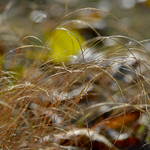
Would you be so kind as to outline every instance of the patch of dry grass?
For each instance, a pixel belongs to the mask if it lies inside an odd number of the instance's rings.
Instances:
[[[132,136],[137,137],[145,144],[149,142],[149,99],[149,81],[150,77],[149,70],[149,53],[144,46],[145,41],[137,41],[129,37],[117,35],[105,37],[98,35],[98,36],[85,42],[83,46],[81,43],[81,54],[74,57],[73,61],[55,63],[51,60],[44,61],[40,61],[40,58],[45,55],[50,55],[51,51],[40,39],[34,36],[27,36],[20,42],[18,47],[10,51],[1,57],[0,61],[2,62],[0,74],[0,147],[3,149],[37,149],[41,148],[46,149],[82,149],[83,146],[86,149],[98,147],[108,149],[117,149],[116,142],[120,139],[121,135],[126,133],[128,137]],[[34,39],[41,43],[41,45],[27,45],[22,43],[27,39]],[[35,59],[27,59],[24,54],[26,50],[30,50]],[[101,11],[93,8],[85,8],[87,9],[78,10],[72,13],[89,10],[92,11]],[[71,21],[58,26],[59,22],[56,27],[62,27],[70,26],[73,22]],[[143,125],[145,129],[140,134],[145,136],[139,138],[139,129]],[[111,46],[106,45],[109,42],[115,42],[115,45]],[[34,49],[39,49],[38,55],[34,55]],[[11,67],[8,69],[3,69],[7,63]],[[18,72],[18,68],[23,68],[23,71]],[[118,132],[113,134],[109,131],[111,130]],[[80,24],[84,21],[74,21]],[[89,25],[92,30],[96,31]],[[102,48],[102,52],[98,51]],[[99,43],[103,46],[98,46]],[[120,116],[118,120],[116,118]]]

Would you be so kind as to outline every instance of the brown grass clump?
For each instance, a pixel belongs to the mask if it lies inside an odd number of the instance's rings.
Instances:
[[[149,60],[150,56],[148,50],[143,46],[148,41],[137,41],[129,37],[117,35],[111,36],[100,36],[89,24],[79,20],[66,22],[61,24],[61,21],[71,15],[83,11],[101,11],[93,8],[85,8],[66,15],[55,27],[47,41],[49,40],[57,28],[65,28],[67,32],[75,24],[82,24],[86,25],[98,35],[94,38],[88,40],[84,43],[80,43],[81,53],[77,56],[71,56],[63,62],[59,56],[57,61],[43,59],[48,55],[50,57],[53,50],[47,47],[47,43],[43,43],[40,39],[34,36],[26,36],[18,45],[18,47],[4,54],[0,59],[1,62],[0,71],[0,149],[93,149],[121,149],[124,144],[124,148],[129,147],[147,149],[149,141],[149,91],[150,93],[149,84],[150,80],[149,67],[150,63]],[[39,41],[40,45],[26,44],[26,40],[31,40]],[[32,53],[34,59],[30,59],[25,56],[27,50]],[[112,42],[116,44],[109,46],[106,44]],[[34,54],[36,48],[38,54]],[[125,140],[129,144],[125,145]]]

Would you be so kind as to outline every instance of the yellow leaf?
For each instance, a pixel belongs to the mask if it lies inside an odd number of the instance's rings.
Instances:
[[[76,31],[66,30],[68,29],[63,28],[60,28],[56,29],[56,30],[53,35],[49,41],[47,46],[52,50],[52,59],[56,62],[60,62],[61,60],[64,61],[69,60],[68,56],[73,55],[77,55],[81,52],[82,46],[83,41],[84,43],[84,38]]]

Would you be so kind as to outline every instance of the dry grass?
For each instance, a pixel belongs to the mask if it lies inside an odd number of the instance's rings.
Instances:
[[[58,149],[81,149],[85,146],[85,149],[96,148],[94,141],[101,141],[101,148],[106,149],[118,149],[114,146],[119,137],[124,133],[128,133],[128,136],[133,135],[144,141],[149,134],[149,109],[150,105],[149,98],[149,82],[150,77],[149,70],[150,65],[149,58],[150,56],[148,50],[145,49],[144,44],[148,41],[137,41],[129,37],[116,35],[113,36],[103,37],[98,34],[98,36],[81,44],[81,54],[72,61],[56,63],[50,60],[44,62],[39,59],[45,55],[50,55],[51,52],[41,40],[34,36],[27,36],[18,44],[19,46],[2,56],[0,60],[2,64],[0,72],[0,132],[0,147],[3,149]],[[30,50],[34,56],[34,49],[40,50],[33,61],[28,59],[24,56],[26,50]],[[23,45],[26,39],[35,39],[43,45]],[[140,135],[145,134],[143,137],[139,137],[138,130],[134,127],[133,122],[139,122],[137,128],[143,125],[145,129]],[[56,25],[54,30],[61,27],[72,26],[73,20],[60,25]],[[110,129],[116,131],[114,140],[111,134],[105,134]],[[89,10],[94,11],[101,11],[93,8],[85,8],[87,9],[78,10],[72,13]],[[99,48],[104,50],[101,52],[92,50],[99,44],[103,44]],[[16,66],[21,64],[24,70],[19,74]],[[108,47],[106,43],[112,41],[116,42],[115,46]],[[10,64],[10,70],[2,69],[3,64]],[[118,122],[112,119],[120,115],[124,116]],[[83,24],[83,21],[73,21],[76,23]],[[125,119],[128,115],[132,118]],[[91,30],[95,30],[89,25]],[[61,21],[67,17],[67,14]],[[149,141],[147,138],[147,144]]]

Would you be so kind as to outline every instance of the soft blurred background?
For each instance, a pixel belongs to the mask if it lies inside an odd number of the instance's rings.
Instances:
[[[50,31],[54,26],[58,20],[59,20],[67,14],[78,9],[89,7],[92,7],[103,10],[113,15],[121,21],[128,30],[132,38],[139,40],[149,39],[150,34],[150,21],[149,17],[150,11],[150,0],[85,0],[28,0],[24,1],[14,0],[0,0],[0,40],[2,44],[6,45],[6,48],[10,46],[11,47],[16,47],[17,43],[26,35],[31,34],[36,36],[43,40],[43,32],[48,30]],[[83,11],[72,15],[65,19],[87,19],[90,24],[96,29],[98,30],[101,35],[108,35],[106,36],[115,35],[128,35],[125,31],[113,17],[107,14],[94,11]],[[93,33],[90,33],[89,29],[85,27],[81,27],[84,33],[88,32],[87,36],[91,37]],[[93,17],[95,19],[89,19]]]
[[[150,11],[150,0],[85,0],[28,0],[24,1],[14,0],[0,0],[0,54],[1,56],[10,50],[15,48],[20,45],[22,40],[24,45],[32,44],[37,45],[42,45],[39,41],[33,38],[28,38],[23,40],[26,36],[31,35],[36,37],[40,39],[44,44],[51,33],[53,29],[57,27],[56,23],[66,15],[70,13],[79,9],[86,8],[90,7],[98,9],[103,11],[84,10],[72,14],[63,19],[58,25],[71,20],[79,20],[84,21],[89,24],[87,25],[83,23],[70,23],[67,27],[71,26],[72,28],[77,30],[86,40],[88,40],[97,36],[95,32],[88,27],[89,25],[98,31],[101,36],[121,35],[125,36],[129,36],[134,39],[139,41],[149,39],[150,37],[150,21],[149,17]],[[150,46],[150,42],[147,41],[144,45],[148,50]],[[111,40],[106,46],[110,46],[114,44]],[[119,21],[125,26],[128,31],[127,33],[124,28],[119,22]],[[9,68],[5,62],[4,68]],[[32,51],[31,55],[37,53]],[[10,55],[9,56],[8,63],[9,65]],[[26,51],[27,55],[30,53]],[[127,43],[131,41],[128,40]],[[30,56],[26,56],[29,58]]]

